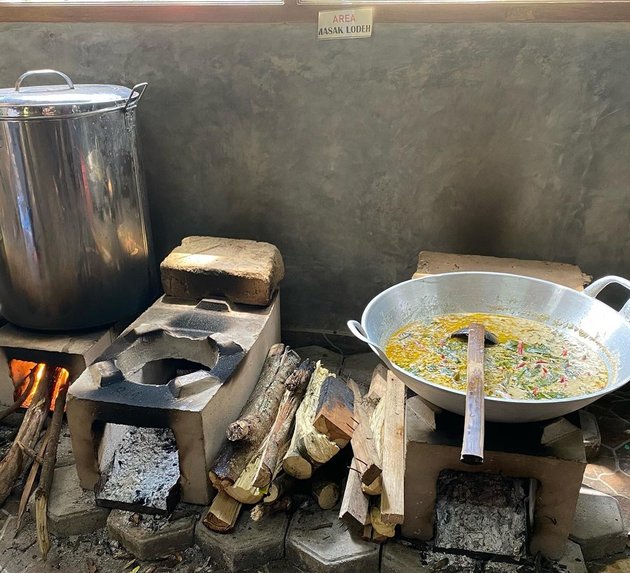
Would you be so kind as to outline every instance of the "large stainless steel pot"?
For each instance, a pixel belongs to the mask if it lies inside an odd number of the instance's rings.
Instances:
[[[0,89],[0,314],[10,321],[27,328],[54,330],[81,329],[114,322],[135,313],[146,305],[151,286],[149,235],[143,177],[137,145],[135,108],[147,84],[139,84],[132,89],[113,85],[74,84],[67,75],[52,69],[26,72],[17,81],[14,88]],[[64,84],[27,87],[22,84],[29,76],[56,75]]]
[[[465,410],[465,393],[438,385],[399,368],[389,360],[382,349],[391,334],[408,323],[450,313],[483,312],[516,316],[542,322],[557,329],[569,331],[574,335],[582,332],[602,346],[598,350],[608,367],[609,377],[608,385],[600,391],[573,398],[550,400],[515,400],[485,397],[486,420],[500,422],[529,422],[562,416],[585,406],[602,396],[624,385],[630,377],[630,301],[618,312],[595,298],[604,287],[612,283],[620,284],[630,291],[630,281],[619,277],[610,276],[597,280],[581,292],[542,280],[507,274],[483,272],[462,272],[428,276],[398,284],[381,293],[370,302],[363,313],[361,323],[352,320],[347,324],[354,335],[370,345],[372,349],[385,363],[410,389],[437,406],[463,415]]]

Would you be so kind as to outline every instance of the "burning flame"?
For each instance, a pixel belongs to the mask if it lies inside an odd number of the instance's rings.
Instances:
[[[44,363],[38,363],[14,359],[9,361],[10,376],[14,384],[14,399],[16,402],[31,385],[31,388],[26,398],[22,404],[22,408],[26,408],[31,404],[32,398],[39,384],[43,382],[46,383],[52,375],[50,409],[53,411],[57,396],[60,390],[67,382],[69,377],[69,373],[65,368],[50,366]]]

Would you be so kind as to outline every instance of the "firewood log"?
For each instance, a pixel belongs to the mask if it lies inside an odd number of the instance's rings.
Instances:
[[[33,449],[38,438],[43,421],[47,417],[49,400],[48,383],[49,377],[46,371],[42,376],[36,387],[31,403],[25,415],[14,441],[6,455],[0,462],[0,506],[5,502],[10,493],[15,481],[22,471],[25,455],[20,444]]]
[[[253,507],[250,513],[250,515],[253,521],[260,521],[267,516],[282,512],[289,512],[292,508],[293,504],[291,496],[285,496],[272,503],[260,503]]]
[[[314,481],[312,487],[312,494],[319,507],[324,510],[332,509],[336,505],[339,500],[340,494],[339,486],[336,482],[328,480],[320,480],[318,481]]]
[[[43,458],[40,480],[34,495],[36,528],[38,544],[42,558],[46,560],[50,547],[50,541],[47,528],[47,514],[48,502],[52,485],[59,439],[64,413],[67,393],[69,385],[67,378],[57,393],[51,424],[49,430],[49,436]]]
[[[214,531],[221,532],[228,532],[235,527],[242,505],[242,504],[220,490],[215,497],[206,515],[203,520],[203,524],[208,528]]]
[[[224,491],[236,500],[244,504],[256,504],[263,498],[265,491],[254,486],[253,482],[256,476],[256,473],[260,463],[261,450],[254,455],[254,456],[247,465],[243,472],[241,473],[233,484],[224,486]]]
[[[235,441],[246,439],[260,443],[261,439],[265,437],[269,429],[266,423],[270,412],[276,412],[285,389],[283,385],[287,377],[297,366],[299,362],[299,358],[295,352],[290,350],[283,344],[279,343],[271,347],[256,385],[250,397],[241,412],[239,419],[229,425],[226,432],[228,440]],[[288,374],[283,377],[284,371]]]
[[[361,483],[361,488],[364,494],[371,496],[381,495],[382,491],[382,476],[378,476],[373,482],[369,484]]]
[[[354,394],[345,382],[335,376],[328,376],[323,382],[319,397],[319,402],[313,424],[315,429],[326,436],[332,441],[340,439],[346,441],[351,439],[357,424],[354,414]]]
[[[271,482],[273,473],[278,465],[281,449],[288,441],[294,422],[296,412],[302,400],[310,379],[315,369],[315,365],[307,359],[287,378],[285,391],[273,424],[269,432],[269,437],[266,441],[260,457],[260,462],[253,483],[256,487],[267,488]]]
[[[291,491],[292,491],[295,486],[295,478],[283,472],[274,478],[268,489],[268,494],[264,497],[263,502],[269,504],[273,503]]]
[[[278,396],[275,407],[269,403],[265,409],[257,413],[257,424],[255,430],[247,433],[247,439],[235,441],[226,441],[219,452],[209,472],[210,479],[214,487],[220,490],[233,485],[244,471],[252,459],[260,450],[261,444],[268,434],[275,417],[278,405],[284,390],[284,383],[299,363],[299,358],[296,353],[284,347],[282,353],[278,354],[279,345],[274,345],[270,351],[263,367],[261,375],[249,401],[242,411],[241,420],[246,416],[252,403],[258,400],[257,396],[272,387],[274,399]],[[268,381],[273,372],[273,382]],[[279,397],[276,390],[281,390]]]
[[[283,462],[285,472],[299,479],[307,479],[312,473],[312,463],[322,464],[327,462],[334,456],[347,444],[348,440],[337,439],[333,441],[313,427],[314,418],[319,404],[320,391],[325,380],[330,375],[329,371],[318,362],[317,367],[311,378],[304,398],[297,411],[294,431],[290,446]]]
[[[377,504],[370,507],[370,521],[373,528],[378,534],[389,538],[394,537],[395,533],[395,525],[387,524],[382,521],[381,513],[380,509]]]

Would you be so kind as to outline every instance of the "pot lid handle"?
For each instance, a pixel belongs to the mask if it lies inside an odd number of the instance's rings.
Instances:
[[[15,86],[15,91],[19,93],[22,84],[24,80],[31,76],[36,75],[52,75],[52,74],[60,76],[64,81],[69,89],[74,89],[74,84],[68,75],[62,72],[56,70],[50,69],[42,69],[40,70],[34,70],[28,71],[22,74],[17,80]]]
[[[584,289],[583,294],[593,298],[596,298],[599,293],[607,286],[611,284],[617,284],[625,288],[630,292],[630,281],[624,278],[612,275],[603,277],[593,282]],[[630,298],[619,311],[619,312],[625,319],[630,321]]]
[[[135,85],[131,90],[131,92],[125,104],[123,111],[127,111],[135,108],[137,104],[143,95],[148,85],[148,82],[143,82]]]

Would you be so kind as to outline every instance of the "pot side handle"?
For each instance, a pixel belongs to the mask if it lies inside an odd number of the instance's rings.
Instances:
[[[148,85],[148,82],[144,82],[134,85],[128,98],[122,111],[127,111],[135,108],[143,95]]]
[[[593,298],[596,298],[599,293],[606,287],[611,284],[617,284],[625,288],[630,292],[630,280],[618,276],[610,275],[596,280],[584,289],[583,294]],[[618,312],[627,320],[630,321],[630,298]]]
[[[369,345],[372,349],[388,368],[393,370],[394,367],[383,349],[377,344],[369,339],[361,324],[355,320],[349,320],[347,323],[348,328],[354,336],[363,342]]]

